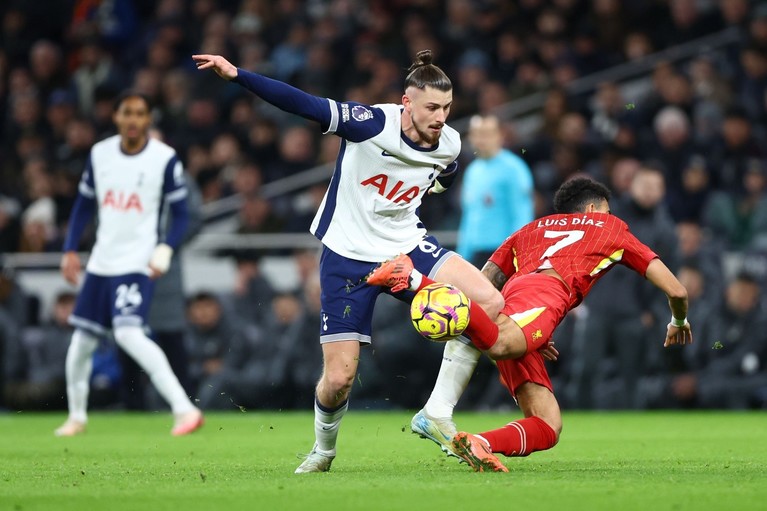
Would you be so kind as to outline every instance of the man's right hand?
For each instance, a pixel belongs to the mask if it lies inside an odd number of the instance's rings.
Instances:
[[[79,255],[73,251],[68,251],[63,254],[60,266],[61,271],[66,281],[73,285],[77,286],[81,270],[81,265]]]
[[[212,69],[221,77],[230,81],[237,77],[238,73],[237,68],[222,56],[216,55],[203,54],[201,55],[193,55],[192,57],[196,64],[198,69],[202,70],[207,69]]]
[[[678,345],[693,344],[693,338],[690,325],[687,321],[684,326],[678,327],[670,323],[667,326],[667,332],[663,347],[668,347],[674,345]]]

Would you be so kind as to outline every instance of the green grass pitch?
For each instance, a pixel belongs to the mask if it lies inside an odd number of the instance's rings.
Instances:
[[[366,412],[353,410],[345,417],[332,472],[320,474],[293,475],[293,471],[300,462],[296,455],[311,448],[313,418],[309,413],[248,411],[207,415],[206,428],[188,437],[174,438],[169,435],[171,421],[168,414],[93,413],[87,435],[74,438],[53,438],[52,431],[64,418],[63,414],[0,414],[0,510],[22,511],[43,510],[255,510],[362,511],[393,510],[615,510],[767,510],[767,413],[564,413],[565,428],[558,447],[523,458],[506,459],[510,474],[473,473],[468,466],[441,454],[436,446],[409,433],[410,412]],[[459,413],[456,418],[460,428],[475,432],[499,426],[519,415]]]

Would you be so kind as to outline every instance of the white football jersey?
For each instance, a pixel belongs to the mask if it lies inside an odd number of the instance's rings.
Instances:
[[[172,202],[186,198],[187,192],[182,165],[173,148],[151,137],[141,152],[131,155],[124,153],[120,146],[120,135],[115,135],[95,144],[91,150],[88,162],[79,186],[79,192],[86,197],[95,199],[97,203],[98,225],[95,243],[87,265],[87,271],[96,275],[111,276],[132,273],[149,273],[148,263],[158,240],[161,213],[165,202]]]
[[[461,150],[460,136],[453,128],[444,125],[438,145],[431,148],[419,147],[402,133],[401,120],[402,106],[391,104],[369,106],[351,102],[339,103],[328,99],[332,114],[331,123],[326,133],[336,133],[342,140],[334,173],[321,205],[309,230],[329,248],[340,255],[357,260],[379,262],[410,251],[416,247],[427,231],[418,216],[418,210],[425,192],[439,175],[455,171],[455,161]]]

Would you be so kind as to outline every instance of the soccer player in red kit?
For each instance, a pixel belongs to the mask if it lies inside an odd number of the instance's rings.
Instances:
[[[554,195],[555,214],[534,220],[510,236],[495,252],[483,268],[483,272],[503,294],[506,305],[494,322],[478,307],[472,304],[469,325],[466,332],[474,345],[496,361],[501,380],[513,395],[525,417],[494,430],[475,435],[460,431],[452,439],[451,450],[478,471],[508,471],[493,453],[502,453],[508,456],[523,456],[553,447],[558,441],[562,426],[561,414],[543,359],[555,359],[558,354],[550,341],[555,329],[570,310],[580,304],[596,281],[616,264],[625,265],[649,280],[667,295],[672,314],[663,346],[692,343],[692,334],[687,318],[687,291],[654,252],[630,233],[626,223],[609,213],[609,189],[589,178],[579,177],[565,182]],[[434,281],[413,270],[405,255],[384,263],[368,277],[368,283],[391,287],[393,291],[405,289],[418,290]]]

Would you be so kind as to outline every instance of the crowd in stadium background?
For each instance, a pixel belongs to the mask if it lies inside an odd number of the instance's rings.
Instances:
[[[262,186],[335,160],[338,138],[321,136],[317,126],[287,115],[210,74],[195,72],[192,53],[222,54],[244,68],[281,79],[315,95],[367,103],[400,103],[405,69],[417,51],[428,48],[453,81],[455,104],[448,123],[455,125],[470,115],[498,113],[504,123],[507,146],[533,170],[537,216],[549,213],[553,191],[569,176],[582,171],[608,184],[614,193],[612,208],[643,242],[653,247],[687,285],[696,340],[692,350],[663,350],[660,345],[668,314],[662,299],[622,268],[614,270],[564,325],[557,341],[562,357],[551,369],[565,408],[767,407],[767,316],[763,297],[767,235],[767,2],[740,0],[405,0],[391,1],[317,0],[80,0],[30,3],[10,0],[0,5],[0,254],[58,252],[90,145],[112,133],[112,100],[125,88],[134,88],[152,98],[157,130],[177,151],[208,205],[229,196],[240,196],[236,233],[305,232],[328,182],[321,182],[279,197],[264,197]],[[295,258],[299,274],[295,290],[273,289],[259,265],[263,250],[226,252],[237,259],[238,285],[228,293],[195,293],[187,303],[193,393],[208,408],[286,408],[308,404],[320,369],[316,328],[319,323],[316,255],[312,250],[280,251],[279,256]],[[33,291],[20,287],[13,272],[5,270],[0,283],[0,340],[2,344],[3,405],[10,408],[63,408],[63,357],[70,334],[63,320],[74,289],[63,290],[50,318],[39,316]],[[369,407],[420,407],[431,387],[442,350],[417,338],[400,303],[386,301],[375,311],[375,349],[362,355],[355,401]],[[639,65],[659,52],[721,33],[735,34],[717,48],[701,42],[690,59],[658,59],[646,76],[641,96],[619,81],[598,81],[593,90],[574,92],[578,80],[623,64]],[[460,218],[459,183],[447,193],[426,199],[420,216],[431,230],[456,230]],[[469,408],[508,406],[508,399],[486,360],[460,405]],[[115,384],[120,372],[107,342],[100,356],[93,400],[120,407]],[[532,130],[503,115],[504,104],[537,94],[545,96]],[[471,145],[464,139],[463,165],[472,161]],[[53,385],[53,393],[39,400],[42,385]],[[734,254],[739,264],[728,270],[724,260]]]

